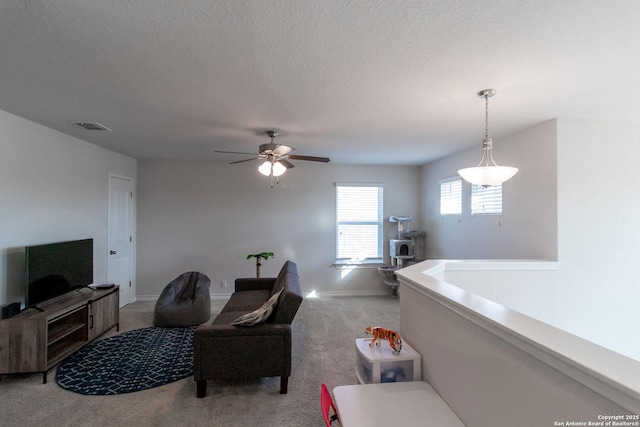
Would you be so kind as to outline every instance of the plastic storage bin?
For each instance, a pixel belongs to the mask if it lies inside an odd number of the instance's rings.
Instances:
[[[359,384],[392,382],[415,381],[421,380],[421,364],[420,355],[404,341],[401,352],[397,355],[394,355],[388,341],[382,341],[379,346],[368,346],[373,338],[358,338],[356,342],[357,362],[356,373]]]

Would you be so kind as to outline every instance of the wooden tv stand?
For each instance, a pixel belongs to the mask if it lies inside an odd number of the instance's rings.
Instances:
[[[70,355],[114,327],[119,331],[119,286],[113,288],[96,290],[82,288],[38,305],[40,310],[33,308],[25,309],[19,314],[9,319],[0,320],[0,374],[31,373],[43,373],[43,383],[46,383],[48,371]]]

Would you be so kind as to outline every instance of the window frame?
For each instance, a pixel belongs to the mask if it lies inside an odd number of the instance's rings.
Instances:
[[[336,225],[335,262],[336,265],[370,264],[382,264],[384,256],[384,247],[383,243],[384,229],[384,187],[382,183],[341,183],[335,183],[336,191],[336,198],[335,221]],[[376,220],[364,219],[357,220],[349,219],[340,219],[340,188],[370,188],[374,187],[378,189],[377,200],[377,209]],[[368,256],[363,258],[359,258],[351,256],[346,256],[338,257],[341,255],[341,240],[340,229],[342,225],[362,225],[369,226],[374,225],[377,227],[376,238],[376,252],[375,256]]]
[[[503,209],[503,191],[502,184],[497,184],[486,187],[471,184],[471,216],[484,215],[495,215],[497,216],[502,215]],[[478,203],[482,203],[482,208],[477,207]]]
[[[442,217],[447,216],[462,216],[462,178],[458,176],[450,176],[452,177],[445,178],[438,180],[439,193],[440,209],[440,214]],[[452,183],[457,183],[457,196],[455,192],[449,191],[450,196],[443,200],[443,184],[450,184],[450,188]],[[457,203],[457,207],[459,208],[459,212],[443,212],[443,201]],[[451,200],[455,197],[457,197],[457,200]]]

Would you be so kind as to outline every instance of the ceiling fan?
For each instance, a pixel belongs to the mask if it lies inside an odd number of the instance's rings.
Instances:
[[[328,163],[330,159],[326,157],[319,157],[290,154],[294,149],[288,146],[274,143],[274,139],[278,136],[279,132],[276,130],[269,130],[265,132],[271,139],[270,143],[260,145],[258,153],[252,153],[229,151],[215,151],[218,153],[254,155],[254,157],[247,159],[232,162],[229,164],[234,164],[261,159],[265,160],[258,169],[263,175],[271,177],[272,188],[273,186],[273,177],[276,177],[276,184],[278,181],[278,177],[284,173],[288,169],[295,167],[289,160],[298,160]]]

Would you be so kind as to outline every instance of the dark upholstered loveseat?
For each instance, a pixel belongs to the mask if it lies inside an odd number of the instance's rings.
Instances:
[[[194,339],[194,379],[197,383],[197,396],[203,398],[206,394],[207,380],[243,379],[276,376],[281,376],[280,394],[287,394],[288,377],[291,373],[292,322],[302,301],[302,296],[296,264],[291,261],[286,261],[277,278],[244,278],[235,280],[235,291],[221,312],[210,325],[201,325],[196,329]],[[242,315],[249,313],[259,308],[273,296],[282,289],[273,310],[265,322],[250,326],[235,326],[231,323]]]

